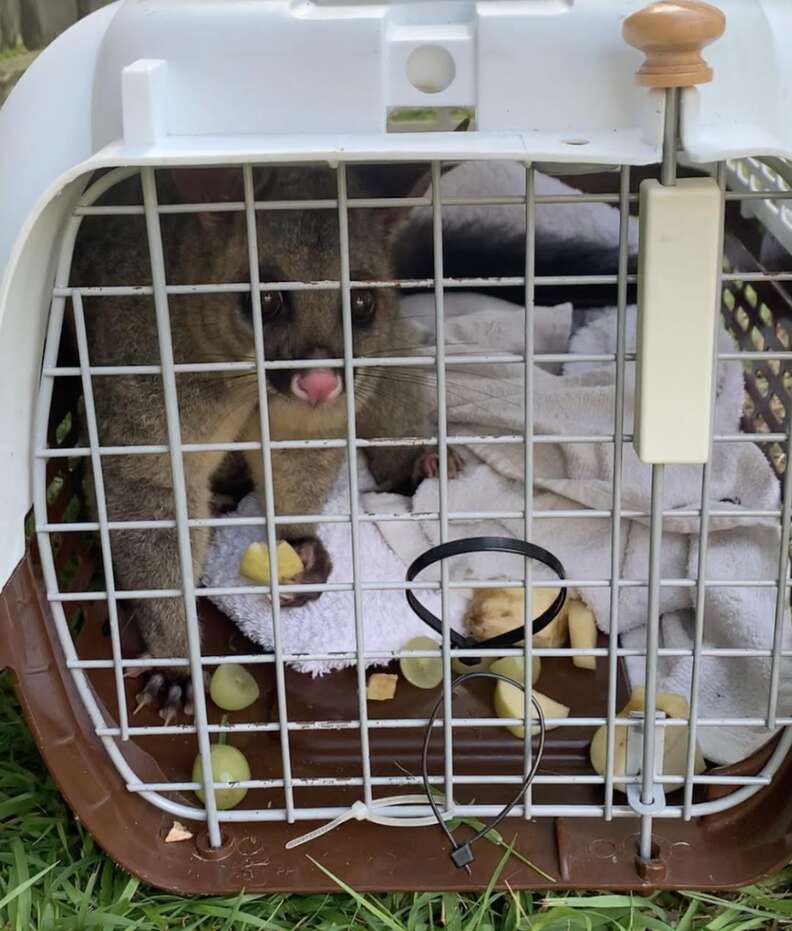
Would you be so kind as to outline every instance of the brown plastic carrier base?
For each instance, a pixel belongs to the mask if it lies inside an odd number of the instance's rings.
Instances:
[[[452,866],[439,830],[377,827],[366,823],[349,823],[304,847],[286,852],[285,842],[315,826],[309,822],[224,825],[227,844],[219,851],[209,851],[200,822],[190,826],[196,839],[173,844],[163,842],[174,819],[127,790],[91,726],[64,661],[53,629],[37,561],[32,550],[19,565],[0,597],[0,664],[12,669],[24,713],[48,767],[71,808],[99,844],[125,869],[152,885],[183,894],[338,891],[309,858],[313,858],[359,891],[481,890],[489,880],[503,851],[488,843],[478,844],[471,876]],[[750,883],[780,868],[792,858],[792,758],[784,764],[772,785],[738,808],[694,822],[658,821],[655,833],[658,860],[645,864],[637,858],[637,819],[544,819],[529,823],[511,818],[503,832],[521,853],[558,881],[552,888],[598,888],[644,890],[660,888],[724,889]],[[354,675],[348,670],[318,681],[292,672],[288,673],[289,718],[355,719]],[[291,745],[296,775],[359,775],[357,731],[294,732]],[[195,752],[194,736],[145,737],[125,744],[125,755],[141,778],[154,781],[188,778]],[[459,772],[486,772],[496,758],[498,771],[520,770],[522,744],[499,728],[460,730],[454,759]],[[573,695],[573,714],[603,714],[605,663],[595,677],[559,659],[543,671],[555,688]],[[421,730],[371,731],[374,775],[416,771]],[[544,771],[586,772],[589,731],[563,728],[551,734]],[[279,775],[280,756],[274,734],[252,734],[233,739],[249,758],[256,779]],[[251,650],[218,612],[202,614],[208,650]],[[534,790],[535,801],[598,802],[603,789],[596,786],[537,786]],[[398,697],[377,714],[421,716],[435,697],[401,683]],[[359,798],[359,789],[320,788],[298,790],[297,803],[343,805]],[[77,640],[80,657],[108,656],[107,637],[89,615]],[[515,889],[548,888],[548,881],[512,857],[500,880]],[[263,697],[243,716],[270,721],[276,710],[266,666],[256,666]],[[486,682],[483,691],[461,692],[455,713],[485,714]],[[100,700],[112,716],[115,703],[110,675],[105,671],[92,679]],[[281,804],[279,790],[250,792],[245,805]],[[504,801],[509,787],[476,788],[476,799]],[[755,772],[767,757],[767,750],[739,767],[740,772]],[[134,723],[155,724],[159,720],[145,709]],[[124,654],[134,655],[135,643],[124,644]],[[137,686],[129,681],[127,695],[130,701]]]

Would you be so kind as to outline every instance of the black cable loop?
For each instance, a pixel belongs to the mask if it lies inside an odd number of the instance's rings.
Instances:
[[[567,577],[562,563],[548,550],[522,540],[498,537],[477,537],[448,542],[430,549],[417,558],[408,568],[406,580],[411,583],[421,571],[429,566],[454,556],[479,552],[501,552],[519,555],[546,565],[562,580]],[[456,648],[474,648],[488,650],[512,646],[525,638],[525,623],[505,633],[483,641],[465,637],[453,630],[449,630],[451,645]],[[562,587],[551,605],[537,618],[532,621],[532,631],[534,635],[546,628],[562,610],[567,598],[567,589]],[[412,590],[406,589],[407,601],[413,611],[431,628],[438,634],[443,634],[443,623],[438,617],[421,603]],[[526,624],[529,611],[526,598]]]
[[[428,772],[428,756],[433,727],[444,698],[442,694],[431,712],[425,733],[422,755],[422,778],[426,795],[433,813],[451,846],[450,858],[456,867],[469,869],[469,865],[473,860],[472,845],[488,833],[498,827],[522,798],[535,777],[543,756],[546,734],[546,724],[543,710],[533,694],[530,698],[537,715],[539,730],[539,745],[530,771],[521,784],[517,794],[492,821],[479,830],[473,837],[462,844],[457,844],[440,811],[431,791]],[[451,694],[461,685],[476,678],[489,678],[499,680],[518,688],[525,694],[525,684],[498,673],[486,672],[470,672],[456,679],[450,686]],[[527,727],[532,730],[534,724],[526,722]]]

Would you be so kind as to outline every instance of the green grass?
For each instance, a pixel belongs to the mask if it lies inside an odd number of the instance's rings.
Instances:
[[[14,46],[3,48],[0,49],[0,61],[11,59],[28,53],[28,50],[21,41]]]
[[[0,930],[5,931],[78,931],[82,929],[109,929],[239,931],[262,928],[271,931],[356,931],[364,929],[399,931],[515,931],[529,928],[544,931],[576,931],[580,929],[630,929],[634,931],[743,931],[792,927],[792,867],[772,880],[725,898],[696,893],[641,896],[594,894],[567,895],[494,892],[494,884],[480,897],[437,893],[364,896],[345,886],[341,874],[331,877],[339,886],[339,895],[205,897],[186,899],[159,892],[132,879],[105,856],[73,819],[49,777],[20,714],[7,674],[0,673]],[[501,867],[511,853],[506,849]]]

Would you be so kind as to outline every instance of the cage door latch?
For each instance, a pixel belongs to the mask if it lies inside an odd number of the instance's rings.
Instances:
[[[722,198],[718,184],[712,179],[682,179],[672,188],[648,179],[642,184],[640,198],[640,252],[638,282],[638,334],[636,350],[637,367],[634,446],[641,461],[652,464],[703,463],[708,460],[710,445],[715,325],[720,312],[718,301],[722,256]]]

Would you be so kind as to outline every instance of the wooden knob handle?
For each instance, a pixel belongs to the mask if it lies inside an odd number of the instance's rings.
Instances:
[[[645,52],[646,61],[637,73],[638,82],[642,85],[659,88],[669,88],[695,85],[710,82],[713,78],[713,71],[701,55],[702,49],[723,35],[726,25],[725,15],[719,9],[700,0],[661,0],[627,18],[622,29],[625,42]]]

